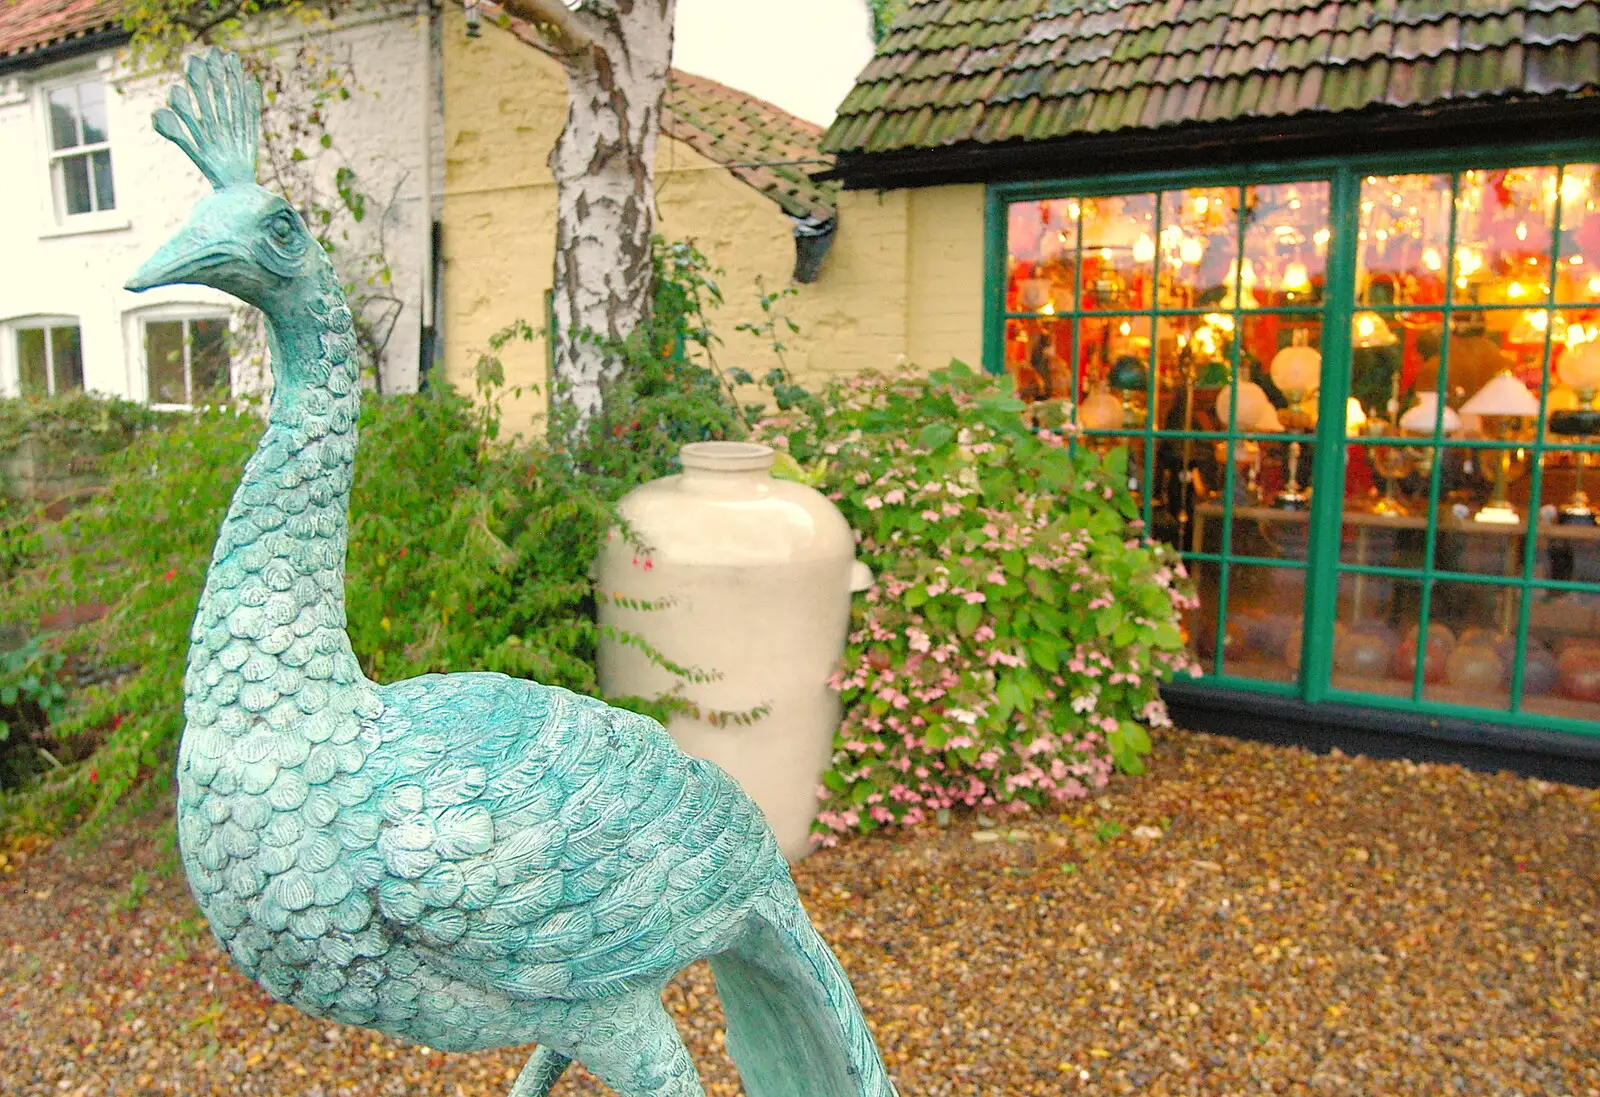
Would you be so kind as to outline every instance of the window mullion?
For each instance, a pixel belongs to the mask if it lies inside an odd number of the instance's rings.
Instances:
[[[1349,390],[1359,202],[1359,176],[1347,165],[1332,172],[1329,184],[1329,252],[1324,276],[1321,385],[1312,472],[1307,557],[1307,577],[1302,634],[1301,687],[1303,698],[1311,703],[1322,699],[1331,685],[1333,635],[1338,606],[1338,568],[1343,521],[1346,401]]]

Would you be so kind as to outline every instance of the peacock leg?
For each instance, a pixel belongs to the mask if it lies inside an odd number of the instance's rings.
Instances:
[[[568,1057],[545,1046],[539,1046],[516,1080],[508,1097],[546,1097],[572,1060]]]
[[[705,1097],[697,1071],[672,1021],[657,997],[641,996],[630,1000],[615,1019],[619,1022],[604,1041],[581,1041],[573,1050],[573,1056],[594,1074],[619,1097]]]

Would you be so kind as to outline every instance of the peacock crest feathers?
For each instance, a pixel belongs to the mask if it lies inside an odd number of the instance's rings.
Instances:
[[[175,87],[169,95],[169,108],[158,109],[153,116],[154,128],[184,151],[216,189],[255,182],[262,96],[259,82],[247,77],[237,56],[211,48],[187,61],[184,86]]]

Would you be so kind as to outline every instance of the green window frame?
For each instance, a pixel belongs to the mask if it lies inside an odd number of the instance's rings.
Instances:
[[[1079,329],[1084,318],[1136,317],[1150,334],[1145,367],[1143,425],[1080,430],[1084,445],[1124,443],[1142,451],[1132,466],[1138,486],[1155,483],[1158,445],[1217,445],[1227,453],[1222,463],[1220,550],[1197,552],[1185,526],[1182,547],[1186,563],[1216,570],[1217,608],[1211,647],[1217,654],[1200,681],[1240,691],[1403,711],[1586,736],[1600,735],[1596,719],[1528,709],[1523,691],[1531,609],[1537,592],[1600,594],[1600,583],[1538,575],[1536,559],[1546,528],[1536,514],[1547,452],[1555,449],[1592,463],[1600,449],[1591,435],[1573,443],[1548,441],[1542,428],[1516,447],[1528,458],[1529,504],[1509,574],[1472,573],[1444,568],[1438,561],[1444,455],[1450,451],[1489,457],[1507,450],[1508,441],[1447,437],[1438,415],[1431,435],[1407,439],[1428,452],[1421,560],[1416,566],[1348,559],[1341,551],[1345,530],[1346,461],[1402,442],[1395,427],[1355,436],[1345,427],[1352,390],[1352,327],[1358,313],[1374,311],[1387,322],[1408,305],[1357,300],[1362,183],[1373,178],[1431,174],[1450,177],[1453,212],[1461,173],[1532,166],[1600,164],[1600,143],[1593,140],[1276,163],[1205,171],[1156,172],[990,185],[986,194],[983,362],[992,373],[1005,373],[1008,325],[1042,316],[1034,307],[1008,310],[1010,212],[1014,203],[1121,198],[1203,188],[1235,188],[1243,200],[1250,188],[1326,183],[1328,235],[1323,293],[1315,305],[1253,309],[1243,303],[1245,217],[1238,217],[1231,300],[1224,307],[1164,307],[1155,291],[1128,308],[1092,309],[1080,291],[1053,317],[1075,321],[1069,343],[1073,405],[1085,392]],[[1429,651],[1414,659],[1410,690],[1366,693],[1334,682],[1335,633],[1342,582],[1415,584],[1419,632],[1429,617],[1439,584],[1478,585],[1510,600],[1509,625],[1515,637],[1506,707],[1488,707],[1437,696],[1431,687]],[[1228,351],[1228,414],[1220,429],[1200,429],[1186,416],[1177,430],[1157,421],[1157,347],[1162,321],[1226,310],[1236,326],[1267,313],[1320,319],[1321,380],[1315,402],[1317,426],[1272,433],[1237,429],[1244,339],[1235,337]],[[1292,560],[1233,551],[1239,454],[1248,443],[1286,445],[1297,438],[1312,452],[1309,482],[1329,487],[1312,491],[1305,511],[1304,556]],[[1226,657],[1229,577],[1239,568],[1300,570],[1303,574],[1303,641],[1297,670],[1285,682],[1230,674]],[[1552,318],[1561,307],[1553,275],[1543,300],[1493,304],[1461,302],[1448,289],[1457,264],[1455,231],[1461,214],[1448,216],[1444,301],[1427,306],[1443,324],[1434,382],[1437,392],[1446,386],[1458,315],[1540,307]],[[1543,340],[1537,424],[1545,423],[1551,387],[1551,336]],[[1549,270],[1557,271],[1561,260],[1560,201],[1556,201]],[[1152,531],[1156,514],[1155,490],[1141,490],[1145,528]],[[1083,290],[1082,231],[1071,244],[1080,251],[1071,267],[1079,291]],[[1161,241],[1163,202],[1157,199],[1153,234]]]

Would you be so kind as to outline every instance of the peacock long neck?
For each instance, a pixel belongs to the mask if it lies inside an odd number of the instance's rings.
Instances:
[[[290,316],[268,316],[275,383],[266,432],[248,463],[220,532],[193,628],[186,681],[186,749],[201,738],[203,755],[212,755],[226,742],[261,731],[276,736],[315,732],[316,721],[346,724],[371,703],[371,690],[352,651],[346,630],[344,580],[349,498],[356,447],[360,391],[351,315],[330,267]]]

